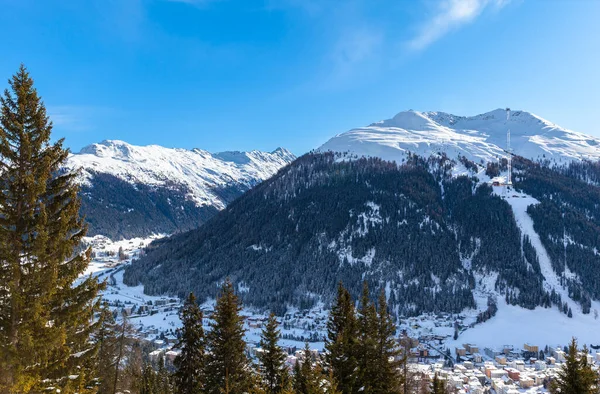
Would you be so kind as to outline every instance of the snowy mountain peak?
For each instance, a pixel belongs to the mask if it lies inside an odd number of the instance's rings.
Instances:
[[[78,154],[90,154],[95,155],[101,157],[118,157],[125,158],[131,155],[132,146],[124,141],[118,140],[105,140],[99,143],[95,143],[82,148]]]
[[[223,209],[226,203],[214,190],[236,184],[250,187],[276,173],[278,169],[294,160],[296,156],[281,147],[270,153],[258,151],[244,152],[223,152],[214,154],[200,149],[191,150],[166,148],[158,145],[138,146],[117,140],[106,140],[84,147],[79,153],[69,155],[67,167],[72,168],[81,168],[84,183],[98,173],[109,174],[133,184],[138,183],[156,186],[161,186],[172,183],[182,186],[189,190],[189,196],[199,206],[211,205],[219,209]]]
[[[506,136],[509,129],[511,133],[511,149],[516,154],[533,160],[546,159],[558,162],[566,160],[600,160],[600,139],[562,128],[532,113],[520,110],[512,111],[509,120],[505,109],[498,109],[475,116],[462,116],[441,112],[421,112],[412,110],[400,112],[392,118],[378,122],[337,135],[320,147],[318,151],[331,151],[351,154],[357,156],[374,156],[401,162],[409,151],[427,157],[444,151],[452,159],[460,155],[476,161],[495,161],[502,157],[506,157]]]
[[[375,127],[406,128],[419,130],[423,130],[435,127],[435,122],[425,114],[417,111],[410,110],[408,111],[403,111],[395,115],[393,118],[374,123],[369,126]]]
[[[278,155],[284,158],[290,159],[293,160],[295,159],[295,155],[293,153],[286,149],[282,147],[279,147],[270,153],[273,154]]]

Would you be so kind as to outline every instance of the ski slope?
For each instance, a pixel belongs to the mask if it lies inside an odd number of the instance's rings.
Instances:
[[[492,348],[498,348],[504,345],[510,345],[521,348],[525,342],[541,346],[550,345],[567,344],[572,337],[577,337],[581,344],[596,344],[600,341],[597,333],[600,326],[597,313],[600,309],[600,303],[592,301],[592,310],[590,314],[583,314],[580,305],[570,298],[567,290],[560,285],[559,277],[552,267],[550,258],[538,235],[535,231],[533,221],[527,212],[527,206],[540,203],[536,199],[524,193],[502,187],[494,186],[494,193],[504,199],[511,206],[515,220],[523,236],[528,236],[538,256],[541,272],[544,277],[544,287],[549,291],[553,289],[572,310],[574,317],[570,318],[555,307],[548,308],[538,307],[533,310],[507,304],[502,294],[495,294],[498,310],[495,316],[489,320],[464,331],[456,341],[449,340],[448,347],[460,346],[464,343],[473,343]],[[482,292],[484,296],[478,297],[481,302],[490,294],[494,294],[493,283],[496,278],[492,275],[478,279],[475,294]],[[485,306],[480,302],[477,309],[483,310]],[[475,315],[470,311],[464,311],[468,315]],[[480,279],[485,283],[480,286]]]
[[[504,187],[498,186],[494,186],[494,192],[499,195],[504,195],[505,199],[511,207],[517,224],[520,230],[522,236],[528,236],[532,245],[536,251],[539,261],[541,272],[545,279],[544,286],[547,291],[554,289],[556,293],[560,295],[563,301],[567,303],[572,310],[574,316],[581,313],[581,309],[580,305],[570,299],[567,289],[560,286],[560,280],[555,270],[553,269],[550,258],[538,235],[535,231],[533,221],[527,212],[527,207],[533,204],[540,204],[536,199],[524,193],[512,190],[507,193]]]
[[[531,310],[516,306],[506,304],[503,297],[498,297],[498,310],[495,316],[485,322],[468,329],[461,334],[456,341],[450,340],[445,344],[452,349],[465,343],[477,344],[482,347],[500,348],[504,345],[511,345],[521,349],[526,342],[543,347],[547,345],[567,345],[572,337],[576,337],[580,344],[598,344],[600,340],[598,333],[600,326],[600,321],[595,318],[593,313],[586,315],[579,313],[574,318],[569,318],[555,307],[546,309],[541,307]],[[594,302],[591,309],[598,309],[598,304]]]

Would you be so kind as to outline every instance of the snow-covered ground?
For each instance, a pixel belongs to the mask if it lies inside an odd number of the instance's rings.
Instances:
[[[150,185],[165,185],[168,181],[186,186],[190,193],[190,198],[200,206],[211,205],[221,209],[225,207],[225,202],[214,192],[213,188],[237,183],[251,186],[274,175],[279,169],[294,160],[295,156],[285,149],[279,148],[270,153],[258,151],[244,152],[224,152],[212,154],[200,149],[173,149],[155,145],[137,146],[116,140],[109,140],[84,147],[80,152],[69,156],[67,164],[68,168],[82,168],[83,183],[90,178],[94,172],[111,174],[125,181]]]
[[[123,283],[124,268],[140,255],[148,244],[165,235],[155,235],[151,237],[115,241],[103,236],[90,237],[85,240],[93,249],[93,260],[84,275],[94,275],[108,284],[102,296],[112,309],[120,314],[123,310],[127,310],[129,322],[138,330],[141,337],[150,340],[173,339],[175,330],[181,325],[178,313],[183,301],[178,298],[170,296],[151,296],[144,294],[143,285],[128,286]],[[290,307],[281,322],[282,339],[281,346],[302,348],[307,340],[312,349],[322,350],[324,346],[323,338],[328,312],[321,303],[306,312]],[[259,341],[263,323],[269,317],[267,313],[244,307],[242,314],[246,319],[246,340],[255,346]],[[200,306],[209,317],[214,308],[215,300],[209,300]],[[208,330],[211,319],[207,318],[204,323]],[[119,250],[122,250],[124,259],[119,259]]]
[[[112,309],[116,309],[119,313],[124,309],[134,308],[129,318],[131,323],[137,328],[148,329],[156,328],[160,332],[166,332],[179,326],[180,322],[177,313],[180,301],[176,297],[150,296],[144,294],[142,285],[131,287],[123,284],[123,275],[125,266],[140,255],[148,244],[165,235],[155,235],[147,238],[136,238],[127,240],[113,241],[106,237],[102,236],[91,237],[86,240],[88,244],[92,245],[93,259],[86,272],[87,275],[92,274],[102,281],[106,281],[107,287],[102,296],[104,300],[108,302]],[[138,312],[141,306],[149,306],[150,302],[156,314]],[[119,257],[120,248],[124,252],[123,261]],[[158,307],[154,307],[157,304],[165,304]]]
[[[477,309],[467,310],[458,315],[438,317],[431,315],[425,315],[405,320],[399,327],[415,337],[425,337],[433,335],[446,336],[443,347],[460,347],[465,343],[472,343],[483,347],[498,348],[508,344],[520,350],[525,343],[537,345],[541,347],[567,344],[573,336],[582,344],[600,344],[600,318],[596,317],[600,309],[600,302],[592,301],[591,313],[583,315],[580,305],[570,298],[566,289],[560,285],[559,277],[553,269],[547,252],[533,226],[533,221],[527,212],[527,206],[540,203],[536,199],[526,194],[504,186],[493,186],[494,193],[504,199],[511,207],[517,224],[523,236],[528,236],[538,256],[542,274],[545,278],[544,286],[548,291],[552,289],[561,296],[563,302],[567,302],[573,313],[572,319],[555,307],[549,308],[539,307],[533,310],[506,304],[504,297],[495,291],[496,272],[484,274],[474,273],[476,280],[474,295],[477,305]],[[498,307],[496,315],[484,323],[475,324],[478,313],[486,309],[489,295],[495,299]],[[461,327],[460,334],[457,340],[453,340],[453,322],[458,322]],[[466,269],[470,269],[471,256],[461,256]],[[492,181],[484,174],[477,174],[481,182]]]
[[[449,339],[446,344],[452,349],[465,343],[472,343],[484,347],[496,348],[506,345],[512,345],[519,349],[526,343],[537,345],[542,348],[546,345],[566,345],[572,337],[576,337],[580,344],[600,344],[600,320],[596,320],[593,313],[587,315],[579,314],[570,319],[564,314],[559,312],[557,308],[545,308],[539,307],[534,310],[530,310],[517,306],[507,305],[502,297],[498,297],[498,311],[495,316],[486,322],[465,330],[456,341]]]
[[[539,236],[535,231],[533,221],[527,212],[528,206],[540,203],[534,198],[524,193],[513,190],[507,190],[507,188],[502,186],[494,186],[494,192],[498,195],[502,196],[510,205],[514,214],[515,220],[521,231],[522,236],[528,236],[529,240],[536,251],[539,261],[541,272],[545,279],[544,287],[550,292],[553,288],[561,297],[563,302],[567,302],[574,314],[581,309],[578,304],[569,298],[568,291],[560,285],[560,280],[557,274],[552,267],[551,261],[545,248],[543,245]]]

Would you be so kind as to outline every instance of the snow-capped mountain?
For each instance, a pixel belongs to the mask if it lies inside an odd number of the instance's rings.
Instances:
[[[562,128],[534,114],[523,111],[513,111],[507,120],[507,110],[499,109],[487,113],[470,117],[458,116],[441,112],[432,112],[404,111],[390,119],[378,122],[337,135],[320,147],[319,151],[347,152],[358,157],[379,157],[386,160],[402,162],[408,152],[426,157],[443,151],[450,157],[455,158],[460,155],[477,162],[481,160],[485,162],[494,161],[506,156],[508,129],[511,136],[511,149],[514,154],[530,159],[537,160],[545,159],[556,162],[585,159],[594,160],[600,159],[600,139]]]
[[[123,279],[127,286],[143,285],[147,295],[184,295],[192,291],[202,300],[216,297],[219,282],[228,277],[244,290],[240,294],[245,304],[282,313],[290,306],[305,308],[334,298],[336,285],[340,280],[358,298],[365,279],[374,293],[385,291],[390,309],[401,321],[412,315],[451,313],[469,317],[465,323],[478,329],[461,334],[461,340],[487,343],[481,339],[491,335],[487,327],[503,327],[506,331],[492,341],[504,343],[536,341],[548,322],[565,328],[545,337],[549,343],[568,340],[572,334],[582,338],[593,338],[598,324],[595,317],[600,309],[600,255],[597,250],[599,236],[600,167],[595,163],[573,161],[564,166],[546,166],[518,157],[514,161],[516,175],[512,187],[494,186],[475,164],[457,177],[454,167],[463,163],[443,157],[423,158],[412,156],[401,166],[376,158],[341,160],[340,154],[314,153],[303,156],[238,199],[210,221],[197,229],[154,242],[145,250],[146,254],[126,268]]]
[[[258,151],[244,152],[223,152],[214,154],[200,149],[170,149],[158,145],[136,146],[117,140],[107,140],[84,147],[79,153],[70,155],[67,166],[74,168],[81,168],[86,181],[93,177],[94,173],[110,174],[128,182],[159,186],[171,182],[186,186],[189,190],[189,196],[199,206],[210,205],[222,210],[226,205],[226,201],[214,192],[214,188],[234,183],[252,186],[276,173],[278,169],[294,160],[295,156],[285,149],[279,148],[270,153]]]
[[[106,235],[110,237],[125,237],[146,236],[153,233],[168,233],[195,228],[223,208],[231,201],[250,188],[273,175],[281,168],[296,158],[292,153],[282,148],[269,152],[254,151],[248,152],[223,152],[214,154],[200,149],[172,149],[156,145],[136,146],[122,141],[108,140],[87,146],[78,153],[69,155],[67,167],[81,170],[82,193],[84,197],[82,210],[90,224],[90,233]]]
[[[478,327],[461,336],[461,341],[491,337],[487,327],[505,327],[506,334],[495,339],[509,344],[515,331],[523,330],[520,342],[534,340],[549,320],[566,329],[546,338],[550,342],[567,340],[570,335],[593,339],[600,309],[600,254],[597,249],[600,232],[600,139],[560,128],[530,113],[515,111],[507,122],[506,111],[498,110],[474,117],[460,117],[443,113],[402,112],[392,119],[337,135],[316,151],[298,159],[239,199],[203,227],[154,242],[124,273],[124,283],[132,287],[143,283],[148,294],[188,294],[191,290],[202,300],[216,297],[219,282],[227,276],[244,290],[241,296],[246,304],[283,313],[288,305],[305,309],[316,303],[331,300],[339,280],[357,297],[365,280],[374,292],[385,291],[391,311],[401,320],[410,315],[452,313],[467,316],[469,327]],[[513,171],[512,187],[494,181],[507,173],[506,137],[509,127],[512,135]]]

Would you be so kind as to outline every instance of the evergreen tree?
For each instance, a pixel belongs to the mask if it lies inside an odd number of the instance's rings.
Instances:
[[[156,374],[152,366],[148,362],[143,370],[141,387],[140,388],[140,394],[158,394],[157,389]]]
[[[350,293],[343,286],[341,282],[338,285],[337,299],[331,310],[327,327],[327,340],[325,346],[327,352],[325,355],[326,366],[332,374],[334,379],[339,382],[338,389],[345,394],[351,394],[357,392],[356,382],[358,370],[357,360],[356,356],[358,343],[357,340],[358,333],[355,308]]]
[[[437,373],[435,373],[432,383],[431,392],[431,394],[444,394],[446,393],[444,381],[440,379],[439,378]]]
[[[232,284],[228,278],[223,285],[216,304],[211,331],[207,334],[209,352],[208,352],[206,373],[207,379],[207,392],[211,394],[240,394],[249,390],[251,385],[249,361],[245,353],[246,345],[244,338],[243,318],[240,316],[241,306],[235,293]]]
[[[285,365],[286,354],[278,344],[280,333],[277,320],[274,314],[271,314],[264,329],[262,331],[260,345],[263,351],[257,355],[260,365],[259,371],[267,394],[272,394],[281,393],[287,380],[288,371]]]
[[[98,345],[98,351],[97,360],[98,394],[112,394],[114,389],[115,365],[117,360],[118,350],[118,345],[119,327],[115,322],[114,317],[107,304],[103,304],[99,317],[100,326],[96,338]]]
[[[377,379],[378,373],[377,369],[379,360],[378,353],[378,318],[376,309],[369,297],[369,289],[366,280],[363,284],[363,289],[359,311],[358,321],[359,331],[359,340],[357,356],[358,370],[359,374],[356,385],[360,391],[367,393],[374,393],[378,384]]]
[[[402,383],[402,377],[400,373],[400,368],[403,361],[399,347],[395,337],[395,325],[388,311],[385,294],[382,290],[378,302],[376,341],[377,351],[375,363],[376,378],[374,386],[374,393],[386,393],[390,394],[395,393],[399,393]]]
[[[156,374],[156,382],[157,394],[172,394],[173,390],[170,379],[170,375],[166,368],[165,361],[163,354],[162,353],[158,359],[158,370]]]
[[[402,349],[401,354],[401,358],[399,361],[399,367],[401,386],[401,393],[406,394],[413,393],[416,388],[417,384],[416,379],[417,377],[414,371],[412,371],[409,365],[408,361],[410,354],[410,349],[416,345],[415,340],[408,337],[403,337],[400,341]],[[449,350],[447,350],[447,354],[450,354]],[[458,357],[457,360],[458,363]]]
[[[339,387],[339,383],[338,382],[335,378],[332,370],[329,370],[329,372],[326,377],[326,384],[324,392],[328,394],[343,394],[343,393]]]
[[[204,371],[205,365],[205,337],[203,327],[203,314],[196,301],[194,294],[191,292],[180,314],[183,327],[178,330],[179,340],[175,347],[181,349],[181,353],[175,358],[174,363],[177,370],[174,375],[174,383],[177,393],[182,394],[192,394],[202,392],[205,381]]]
[[[128,259],[129,257],[124,251],[123,247],[121,246],[120,245],[118,252],[118,257],[120,261],[122,261]]]
[[[125,362],[133,353],[133,348],[136,342],[133,338],[134,329],[130,324],[126,313],[122,310],[121,317],[121,323],[117,326],[118,334],[116,344],[115,359],[113,368],[114,372],[112,386],[112,392],[116,393],[120,387],[123,391],[128,386],[126,377],[129,377],[127,375],[123,376],[122,373],[127,365]]]
[[[300,368],[301,363],[299,359],[297,359],[294,365],[293,384],[293,392],[296,393],[301,393],[306,384],[304,376],[303,377],[301,366]]]
[[[119,392],[126,392],[137,393],[142,391],[144,371],[146,364],[144,356],[148,354],[150,349],[145,346],[142,342],[135,340],[127,340],[126,356],[124,360],[122,369],[119,374]]]
[[[426,378],[426,374],[424,372],[420,372],[419,375],[419,381],[417,393],[420,394],[431,394],[431,382]]]
[[[573,338],[569,347],[569,351],[563,366],[558,372],[555,380],[551,382],[550,388],[550,392],[554,394],[588,394],[597,393],[598,389],[598,376],[587,362],[587,349],[584,349],[583,355],[578,355],[577,341]]]
[[[75,253],[87,230],[79,213],[80,201],[74,173],[61,170],[69,154],[60,141],[50,144],[52,126],[42,102],[25,67],[21,66],[9,82],[10,87],[0,99],[0,293],[0,390],[12,392],[28,392],[41,390],[48,386],[60,388],[62,392],[86,391],[94,377],[94,358],[98,344],[90,340],[98,326],[92,317],[99,307],[98,292],[101,286],[94,277],[78,280],[88,266],[91,250]]]
[[[580,358],[580,362],[581,366],[580,368],[582,377],[583,387],[588,390],[588,392],[598,393],[599,389],[600,381],[597,371],[593,370],[591,365],[588,362],[589,348],[588,350],[587,345],[584,345]]]
[[[321,367],[318,362],[313,365],[313,359],[307,342],[304,349],[302,361],[298,360],[295,369],[295,375],[294,388],[297,394],[323,394],[324,390],[322,386],[324,376],[323,376]]]

